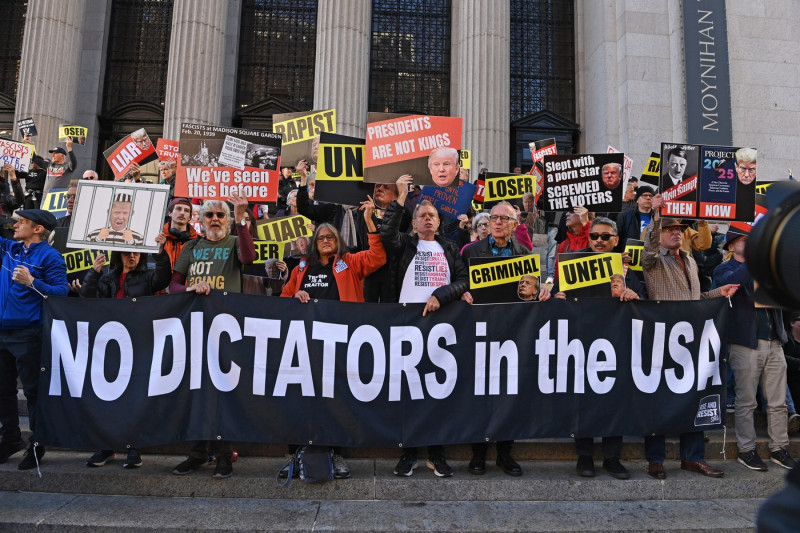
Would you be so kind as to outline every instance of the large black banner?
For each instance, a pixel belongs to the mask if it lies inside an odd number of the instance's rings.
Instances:
[[[323,301],[301,304],[298,300],[215,292],[208,296],[186,294],[118,300],[47,298],[37,434],[44,444],[76,448],[144,446],[197,439],[387,447],[461,443],[525,438],[673,433],[720,427],[722,386],[721,349],[727,318],[727,301],[720,299],[692,302],[621,302],[611,299],[477,306],[456,302],[422,318],[423,305],[364,304]]]

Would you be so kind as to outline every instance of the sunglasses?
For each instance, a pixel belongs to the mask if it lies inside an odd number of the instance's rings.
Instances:
[[[590,233],[589,236],[591,240],[597,240],[602,239],[603,241],[607,241],[611,238],[617,236],[616,234],[604,233]]]
[[[204,217],[208,219],[212,219],[216,214],[217,219],[222,219],[226,217],[226,214],[223,212],[210,212],[210,211],[204,213]]]

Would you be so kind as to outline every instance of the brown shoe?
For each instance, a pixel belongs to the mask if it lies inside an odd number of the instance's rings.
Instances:
[[[704,461],[698,461],[694,462],[690,461],[681,461],[681,469],[699,473],[706,476],[713,477],[723,477],[724,473],[722,470],[714,468],[709,465]]]
[[[652,477],[662,480],[666,478],[666,474],[662,463],[658,463],[650,462],[648,466],[648,474]]]

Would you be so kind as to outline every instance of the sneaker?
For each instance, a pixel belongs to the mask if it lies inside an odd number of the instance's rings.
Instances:
[[[178,475],[183,475],[188,474],[208,463],[205,459],[201,459],[195,458],[190,456],[184,461],[175,467],[172,471],[173,474]]]
[[[630,475],[626,468],[623,466],[617,458],[610,458],[603,461],[603,469],[609,473],[613,477],[620,480],[624,480],[629,479]]]
[[[218,455],[216,461],[216,465],[213,476],[214,478],[221,479],[230,477],[233,473],[231,457],[228,455]]]
[[[335,454],[333,456],[334,479],[346,479],[350,477],[350,471],[346,463],[341,455]]]
[[[800,415],[795,413],[790,415],[789,414],[787,431],[790,435],[792,433],[796,433],[800,431]]]
[[[0,464],[6,463],[10,457],[20,451],[25,449],[27,445],[25,441],[21,439],[14,441],[6,441],[0,442]]]
[[[771,453],[771,461],[786,469],[791,469],[797,464],[795,460],[790,456],[786,448],[780,448],[780,449]]]
[[[583,477],[594,477],[596,473],[592,457],[584,455],[580,455],[577,462],[576,469],[579,475]]]
[[[99,467],[105,465],[107,461],[115,457],[115,454],[113,450],[100,450],[93,454],[88,460],[86,464],[87,467]]]
[[[290,461],[294,461],[294,466],[292,476],[293,480],[299,477],[299,466],[297,460],[295,456],[291,454],[287,454],[285,457],[286,463],[279,472],[278,476],[281,479],[286,479],[288,476],[290,465]]]
[[[428,458],[427,467],[432,470],[433,470],[435,475],[439,477],[451,477],[453,474],[453,470],[447,463],[443,455],[439,455]]]
[[[36,445],[38,446],[28,448],[24,455],[23,460],[19,463],[18,468],[20,470],[28,470],[37,468],[40,461],[45,454],[45,447],[41,445]],[[34,449],[36,453],[33,453]]]
[[[128,451],[126,459],[123,464],[123,468],[127,469],[131,469],[139,467],[142,465],[142,460],[138,450],[131,448]]]
[[[752,470],[760,471],[764,472],[768,470],[768,467],[758,455],[755,449],[749,451],[740,453],[737,460],[740,463]]]
[[[417,460],[416,456],[412,456],[407,454],[403,454],[400,459],[393,471],[394,475],[407,477],[412,475],[414,470],[417,466]]]

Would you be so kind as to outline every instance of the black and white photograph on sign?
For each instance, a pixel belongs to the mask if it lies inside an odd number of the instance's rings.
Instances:
[[[110,183],[81,180],[78,184],[78,190],[69,231],[68,246],[72,248],[82,248],[139,252],[158,252],[158,246],[154,238],[161,233],[169,195],[169,185],[156,185],[114,182]]]
[[[233,167],[238,169],[243,170],[245,165],[245,159],[247,154],[248,142],[227,134],[220,154],[219,161],[220,165]]]
[[[277,164],[280,153],[280,147],[261,144],[248,143],[244,160],[244,165],[248,167],[269,170],[277,170]]]
[[[533,275],[523,275],[518,282],[518,297],[521,301],[530,302],[538,301],[540,289],[540,278]]]
[[[695,145],[668,143],[661,143],[661,177],[659,191],[666,203],[661,211],[662,215],[675,216],[685,216],[697,219],[699,157],[700,147]]]
[[[211,167],[222,166],[219,160],[224,144],[224,138],[218,138],[214,139],[207,139],[197,140],[193,139],[180,141],[180,150],[181,164],[184,166],[206,166]]]
[[[624,154],[620,153],[604,154],[549,155],[544,157],[544,190],[543,194],[545,210],[571,210],[577,207],[587,207],[590,211],[605,212],[620,212],[622,208],[623,186],[623,172]]]

